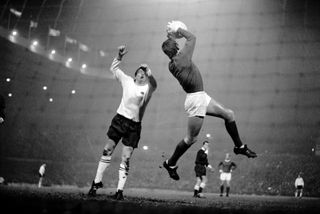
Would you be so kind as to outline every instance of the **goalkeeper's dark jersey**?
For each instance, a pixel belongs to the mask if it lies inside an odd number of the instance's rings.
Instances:
[[[183,56],[179,56],[182,54],[178,54],[169,64],[169,69],[170,71],[173,75],[179,82],[182,87],[186,93],[192,93],[204,90],[203,85],[203,81],[200,73],[199,70],[196,65],[192,62],[186,63],[188,62],[183,62]]]
[[[200,72],[198,68],[192,61],[192,57],[195,45],[196,39],[194,35],[189,32],[179,28],[178,32],[183,35],[186,39],[185,45],[177,55],[173,57],[169,64],[169,70],[172,74],[179,82],[182,87],[186,93],[192,93],[204,90],[202,77]]]

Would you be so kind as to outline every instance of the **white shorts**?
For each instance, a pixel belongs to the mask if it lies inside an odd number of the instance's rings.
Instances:
[[[230,181],[231,179],[231,173],[223,172],[220,174],[220,180],[225,181]]]
[[[189,118],[190,117],[199,116],[203,116],[203,118],[206,114],[208,104],[209,105],[211,98],[206,92],[203,91],[192,93],[187,93],[184,105],[185,110],[187,113]]]

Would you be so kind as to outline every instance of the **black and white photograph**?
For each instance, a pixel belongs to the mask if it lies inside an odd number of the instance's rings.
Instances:
[[[316,213],[320,207],[320,0],[0,0],[0,212],[6,214],[20,213],[49,214],[189,214],[263,214],[280,213],[285,214]]]

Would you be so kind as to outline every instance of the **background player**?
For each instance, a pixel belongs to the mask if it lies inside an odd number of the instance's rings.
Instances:
[[[297,197],[302,198],[304,185],[304,181],[302,177],[301,176],[302,173],[300,172],[295,180],[295,189],[296,187],[295,193],[295,197]]]
[[[117,110],[117,113],[112,120],[111,124],[107,133],[108,140],[105,146],[96,172],[96,176],[89,191],[88,195],[95,196],[98,189],[103,187],[102,180],[104,172],[111,163],[111,157],[114,150],[119,141],[122,139],[123,146],[120,166],[119,171],[119,179],[117,189],[115,196],[116,200],[123,200],[123,190],[129,171],[129,162],[134,149],[137,148],[141,132],[141,122],[147,105],[153,93],[156,89],[157,85],[156,81],[152,75],[150,69],[146,64],[142,64],[135,72],[135,77],[133,78],[125,74],[119,67],[120,64],[123,57],[127,52],[126,46],[120,46],[118,49],[118,55],[112,62],[110,70],[118,81],[120,82],[123,90],[121,102]]]
[[[207,180],[206,171],[206,167],[208,167],[212,172],[214,171],[212,167],[209,163],[208,161],[209,143],[208,141],[204,141],[203,144],[203,145],[200,150],[198,150],[196,157],[195,166],[194,171],[195,169],[196,179],[196,183],[194,187],[194,193],[193,197],[199,197],[199,198],[203,197],[203,193],[202,192],[206,185],[208,178]]]
[[[219,166],[220,178],[220,194],[221,198],[223,196],[224,188],[224,183],[226,186],[226,197],[229,197],[230,188],[230,184],[232,176],[231,174],[233,170],[237,167],[235,163],[231,161],[229,153],[226,153],[225,160],[219,163],[218,168]]]
[[[180,157],[197,141],[197,137],[202,127],[203,122],[206,115],[222,118],[225,122],[225,127],[232,139],[235,146],[233,151],[237,154],[242,154],[250,158],[254,158],[257,156],[255,152],[251,151],[247,146],[243,144],[240,138],[235,120],[234,112],[230,109],[226,108],[220,103],[210,97],[204,90],[203,82],[201,74],[197,66],[193,63],[192,58],[196,42],[196,37],[190,31],[180,28],[174,21],[168,23],[167,30],[167,40],[163,42],[162,47],[163,52],[170,58],[169,66],[169,70],[178,81],[186,93],[187,93],[184,106],[188,116],[187,129],[187,134],[177,145],[171,157],[163,163],[164,168],[168,171],[170,177],[175,180],[179,180],[179,176],[177,172],[177,168],[176,164]],[[176,34],[186,39],[185,43],[182,49],[180,50],[176,41],[175,42]]]
[[[45,163],[41,165],[39,169],[39,174],[38,172],[39,176],[38,187],[41,188],[43,183],[43,179],[45,175],[46,168],[46,164]]]

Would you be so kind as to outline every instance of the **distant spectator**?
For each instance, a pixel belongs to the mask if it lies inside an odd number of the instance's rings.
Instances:
[[[304,181],[302,177],[301,176],[301,172],[300,172],[295,180],[295,186],[296,190],[295,191],[295,197],[297,197],[302,198],[304,185]]]
[[[5,100],[3,96],[1,94],[0,96],[0,124],[4,123],[5,119],[5,115],[4,111],[5,107]]]
[[[5,183],[5,179],[2,177],[0,177],[0,185],[4,185]]]
[[[42,187],[43,179],[45,175],[46,168],[46,164],[45,163],[41,165],[39,169],[39,179],[38,186],[39,188]]]
[[[226,197],[229,197],[230,188],[231,174],[233,170],[237,167],[235,163],[231,161],[229,153],[226,153],[225,160],[219,163],[219,164],[220,180],[221,181],[220,186],[220,194],[221,198],[223,196],[224,188],[224,184],[226,184]]]

